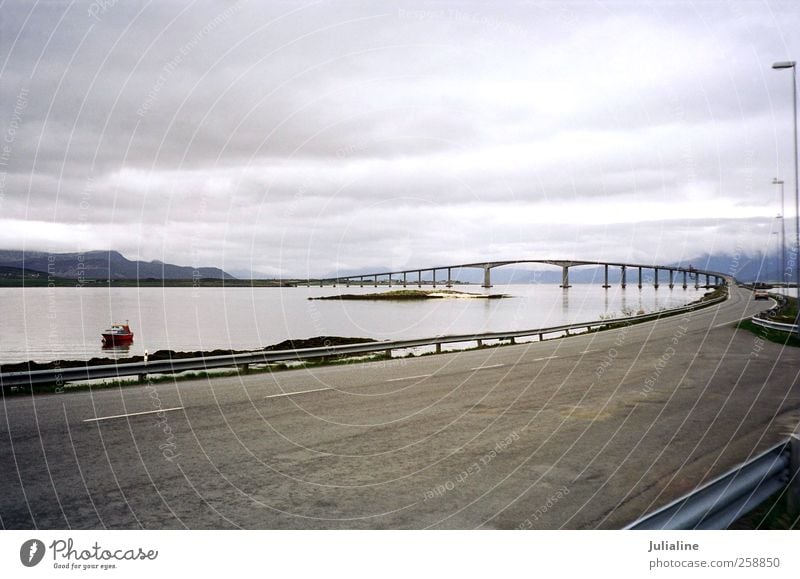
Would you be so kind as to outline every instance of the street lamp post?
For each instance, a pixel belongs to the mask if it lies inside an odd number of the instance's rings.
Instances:
[[[795,204],[796,208],[795,215],[795,227],[796,231],[795,248],[795,279],[798,302],[797,300],[798,315],[795,321],[796,325],[800,319],[800,270],[798,260],[800,249],[800,188],[798,184],[798,157],[797,94],[796,71],[796,61],[783,61],[781,62],[775,62],[772,66],[773,69],[792,69],[793,107],[794,131],[794,140]]]
[[[780,185],[781,199],[781,210],[780,214],[781,226],[781,272],[779,278],[784,284],[788,285],[788,281],[786,273],[785,250],[785,218],[784,195],[784,181],[774,178],[772,184]]]
[[[780,280],[781,276],[780,271],[778,271],[780,267],[780,263],[776,260],[776,277],[773,279]],[[772,231],[771,236],[776,236],[776,245],[778,241],[777,239],[778,235],[778,231]],[[771,246],[771,241],[769,245]]]

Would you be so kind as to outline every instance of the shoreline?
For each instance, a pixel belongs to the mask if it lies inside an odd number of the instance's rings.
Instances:
[[[259,364],[251,370],[247,364],[241,367],[218,371],[186,371],[174,373],[158,374],[157,382],[229,376],[250,373],[280,371],[306,367],[367,362],[386,359],[383,353],[346,355],[332,353],[328,357],[322,352],[318,358],[288,363],[282,362]],[[148,357],[148,361],[209,357],[214,354],[254,353],[263,351],[311,348],[323,348],[342,344],[373,343],[379,341],[369,338],[353,338],[330,336],[319,337],[297,340],[288,340],[255,350],[223,350],[187,352],[174,352],[170,350],[161,350]],[[6,373],[93,366],[108,364],[123,364],[143,361],[143,356],[135,356],[124,359],[94,358],[90,360],[61,360],[45,363],[23,362],[0,365],[0,372]],[[70,383],[69,390],[76,389],[142,383],[134,378],[126,379],[121,377],[109,382],[95,383],[80,381]],[[634,319],[629,320],[609,321],[598,328],[586,330],[590,333],[614,329],[648,321]],[[6,393],[52,392],[52,385],[43,383],[31,386],[17,387]],[[699,305],[728,293],[725,288],[718,288],[689,303]],[[437,352],[411,353],[401,357],[425,356],[448,352],[476,349],[472,348],[462,348],[443,350],[437,348]],[[478,343],[477,349],[510,346],[519,342],[506,342],[502,340],[495,344]],[[663,310],[653,314],[660,318],[679,314],[679,311]],[[566,332],[565,335],[555,336],[547,340],[566,338],[577,334]]]
[[[159,350],[148,355],[149,362],[195,358],[205,358],[215,356],[237,354],[248,354],[273,351],[312,348],[323,348],[340,345],[377,342],[371,338],[359,338],[336,336],[317,336],[311,338],[291,340],[287,340],[261,348],[245,350],[222,349],[191,351]],[[56,360],[45,362],[37,362],[32,360],[0,364],[0,373],[25,372],[63,368],[85,367],[107,365],[119,365],[143,362],[145,356],[138,355],[121,358],[95,357],[86,360]]]

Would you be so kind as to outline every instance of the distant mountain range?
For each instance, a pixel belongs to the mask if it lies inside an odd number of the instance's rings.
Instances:
[[[11,250],[0,250],[0,275],[10,276],[18,269],[20,277],[35,277],[37,273],[44,277],[50,276],[63,279],[110,280],[142,280],[149,279],[164,280],[225,279],[237,279],[221,269],[214,267],[201,267],[197,268],[169,264],[158,261],[145,262],[129,260],[117,251],[90,251],[82,253],[54,253]]]

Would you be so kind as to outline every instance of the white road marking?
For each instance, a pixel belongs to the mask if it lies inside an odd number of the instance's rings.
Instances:
[[[499,364],[489,365],[472,368],[471,369],[472,371],[476,371],[478,370],[496,368],[501,367],[505,365],[506,364]]]
[[[265,399],[290,396],[310,393],[331,390],[333,389],[329,387],[325,387],[327,388],[322,388],[302,391],[290,392],[283,393],[279,394],[265,396]]]
[[[600,350],[592,349],[594,350],[586,350],[578,353],[582,354],[586,354],[596,352]]]
[[[120,418],[158,413],[163,412],[167,412],[181,410],[185,407],[173,407],[175,408],[162,409],[117,415],[103,417],[99,417],[87,419],[83,420],[83,422],[94,422],[113,419]]]
[[[429,377],[433,375],[429,374],[426,374],[424,375],[420,375],[404,377],[391,379],[386,380],[385,382],[393,382],[411,380]]]
[[[534,362],[538,361],[542,361],[546,360],[555,359],[559,357],[557,356],[549,356],[551,357],[537,358],[533,360]]]

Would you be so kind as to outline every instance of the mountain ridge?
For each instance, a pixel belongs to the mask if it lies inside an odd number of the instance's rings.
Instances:
[[[155,279],[160,280],[213,279],[222,279],[231,280],[236,278],[222,269],[214,267],[199,267],[183,266],[155,261],[130,260],[116,250],[95,250],[84,252],[74,252],[56,253],[37,251],[9,250],[0,250],[0,266],[8,268],[17,268],[21,270],[40,272],[43,276],[63,279],[120,280],[134,280]]]

